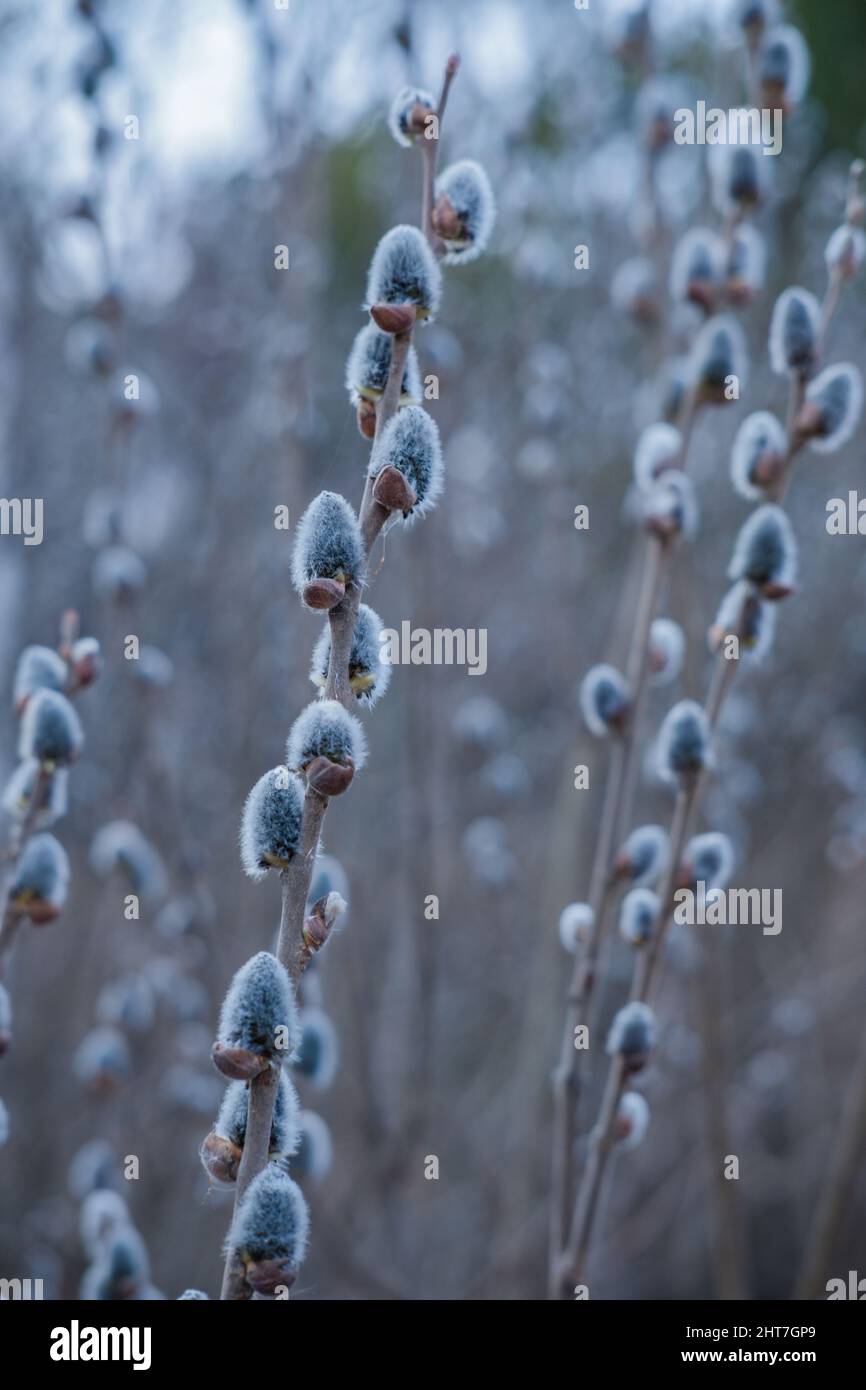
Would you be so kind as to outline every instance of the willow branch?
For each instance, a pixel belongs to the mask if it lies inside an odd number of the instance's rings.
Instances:
[[[308,785],[305,795],[300,848],[287,868],[281,872],[282,899],[277,956],[286,969],[296,993],[310,956],[304,948],[304,922],[312,875],[329,799]],[[278,1071],[271,1067],[250,1082],[246,1138],[235,1190],[234,1213],[252,1179],[267,1166],[270,1136],[277,1091]],[[356,583],[329,613],[331,642],[324,698],[335,699],[351,710],[356,704],[349,680],[349,663],[360,603],[361,587]],[[374,456],[384,427],[399,408],[401,389],[414,326],[414,312],[408,328],[393,335],[389,370],[384,392],[376,407],[376,425],[372,452]],[[368,468],[358,513],[365,563],[390,513],[376,500]],[[251,1294],[235,1249],[227,1249],[221,1296],[223,1300],[249,1299]],[[425,177],[422,219],[426,236],[432,234],[432,203],[428,203],[435,174],[437,140],[424,143]],[[455,56],[448,60],[437,113],[440,128],[450,86],[459,64]],[[432,173],[429,164],[428,144],[433,146]]]

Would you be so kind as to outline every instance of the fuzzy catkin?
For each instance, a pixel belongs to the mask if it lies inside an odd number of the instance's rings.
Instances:
[[[595,737],[606,737],[612,729],[618,731],[622,728],[629,709],[629,692],[624,678],[612,665],[601,663],[591,668],[582,681],[579,693],[580,706],[587,728]]]
[[[618,856],[617,865],[629,878],[635,888],[652,884],[658,877],[665,864],[669,845],[669,836],[662,826],[650,824],[638,827],[629,834]]]
[[[711,648],[716,649],[728,636],[736,636],[738,643],[738,658],[760,663],[772,647],[776,631],[778,604],[762,601],[749,580],[739,580],[724,596],[719,607],[711,632]]]
[[[299,1104],[297,1091],[283,1070],[280,1075],[274,1105],[269,1146],[271,1152],[290,1156],[295,1152],[299,1139]],[[243,1081],[233,1080],[227,1085],[214,1126],[214,1133],[229,1140],[241,1150],[245,1142],[248,1114],[249,1088]]]
[[[730,388],[735,378],[741,395],[745,385],[746,360],[745,341],[739,323],[729,315],[719,315],[707,321],[697,336],[693,345],[690,362],[701,398],[715,404],[722,404],[738,398],[731,393]]]
[[[650,1114],[649,1104],[641,1093],[634,1091],[626,1091],[620,1098],[615,1127],[615,1137],[620,1149],[627,1152],[633,1150],[641,1144],[649,1126]]]
[[[710,733],[708,720],[704,708],[692,700],[682,700],[670,709],[663,722],[659,733],[658,750],[659,769],[665,780],[673,780],[696,775],[708,764],[710,757]]]
[[[656,1026],[655,1015],[649,1006],[639,1001],[632,1001],[619,1010],[612,1022],[607,1039],[606,1050],[609,1056],[622,1056],[629,1071],[636,1071],[644,1066],[655,1046],[656,1036]]]
[[[558,923],[558,932],[561,946],[573,955],[580,946],[586,943],[594,923],[595,915],[591,906],[583,901],[567,905],[561,912]]]
[[[449,166],[439,174],[435,185],[433,223],[446,246],[445,263],[451,265],[465,264],[479,256],[488,244],[496,218],[495,198],[488,176],[480,164],[470,159],[462,159]]]
[[[10,901],[14,909],[24,912],[37,920],[48,920],[59,913],[66,900],[70,873],[68,857],[63,847],[54,836],[44,832],[33,836],[26,843],[16,867],[10,892]]]
[[[253,956],[237,971],[230,984],[221,1009],[217,1039],[223,1046],[243,1049],[268,1057],[282,1058],[291,1054],[298,1042],[298,1020],[294,994],[285,968],[272,953],[262,951]]]
[[[676,679],[682,668],[686,642],[684,633],[680,625],[672,620],[663,617],[652,621],[649,637],[650,680],[653,685],[667,685]]]
[[[825,262],[829,273],[837,273],[845,280],[852,279],[859,271],[866,257],[866,233],[859,227],[846,224],[836,228],[831,235],[825,249]]]
[[[387,383],[391,363],[393,336],[382,331],[375,323],[370,322],[358,332],[351,348],[346,367],[346,385],[352,405],[357,405],[360,398],[375,402],[381,399]],[[416,404],[422,399],[422,388],[417,356],[414,347],[410,346],[401,386],[400,405]]]
[[[287,766],[294,768],[304,768],[319,756],[341,765],[352,764],[357,772],[363,767],[366,755],[366,742],[363,729],[356,717],[347,712],[340,703],[331,699],[311,702],[296,719],[289,734],[286,753]]]
[[[292,561],[292,577],[295,588],[302,597],[306,585],[313,579],[322,578],[335,580],[346,585],[362,586],[364,579],[363,544],[355,512],[345,498],[333,492],[323,491],[311,502],[298,523]]]
[[[818,425],[809,435],[809,445],[815,452],[828,454],[836,451],[849,441],[859,421],[863,397],[863,385],[861,373],[853,364],[841,363],[827,368],[811,381],[806,392],[806,404],[818,412]]]
[[[83,746],[84,736],[78,715],[68,699],[60,692],[42,687],[28,699],[21,722],[19,756],[23,759],[36,758],[43,765],[64,767],[75,761]]]
[[[620,934],[627,943],[636,948],[646,945],[652,937],[661,909],[659,896],[646,887],[634,887],[624,897],[620,908],[619,923]]]
[[[422,88],[407,86],[399,90],[395,96],[389,111],[388,125],[393,137],[398,144],[408,148],[419,139],[424,138],[424,123],[427,113],[433,113],[435,106],[434,97]]]
[[[698,506],[694,485],[686,474],[678,470],[669,469],[662,472],[643,498],[643,514],[646,527],[666,540],[681,535],[688,539],[694,538],[698,521]]]
[[[370,478],[375,479],[385,467],[395,467],[408,481],[414,490],[417,498],[408,515],[417,518],[432,510],[443,490],[444,470],[438,427],[428,412],[417,406],[409,406],[399,412],[388,421],[374,450],[369,469]]]
[[[758,500],[764,495],[764,487],[756,476],[756,471],[762,463],[766,465],[774,460],[781,462],[786,456],[788,444],[786,431],[779,420],[769,411],[758,411],[749,415],[739,427],[732,449],[731,458],[731,476],[736,491],[748,500]]]
[[[283,765],[264,774],[256,783],[248,795],[243,811],[240,833],[241,859],[244,870],[251,879],[258,880],[264,878],[270,868],[285,869],[299,848],[303,813],[304,787],[299,777]]]
[[[733,846],[728,836],[718,832],[707,832],[693,837],[686,846],[683,857],[684,863],[688,868],[690,879],[693,884],[703,883],[706,889],[724,889],[732,877],[735,866],[735,856]]]
[[[724,269],[724,246],[717,234],[705,228],[692,228],[685,232],[674,248],[671,259],[670,290],[672,297],[677,300],[692,300],[705,306],[712,305],[714,295],[720,285]]]
[[[365,306],[368,310],[378,304],[413,304],[416,309],[416,319],[421,322],[432,322],[438,310],[441,296],[441,271],[424,236],[418,228],[407,225],[400,225],[391,229],[380,241],[376,248],[369,268]]]
[[[776,373],[783,374],[789,372],[801,377],[807,377],[813,369],[816,359],[820,318],[820,307],[814,295],[799,287],[790,287],[779,296],[774,307],[770,328],[769,347],[771,366]]]
[[[49,777],[40,780],[41,763],[35,758],[28,758],[17,766],[7,782],[2,794],[2,805],[5,812],[13,819],[21,821],[28,815],[35,790],[39,786],[38,808],[32,822],[33,828],[45,830],[66,814],[68,802],[68,771],[64,768],[56,768]]]
[[[639,436],[635,451],[633,468],[635,481],[643,491],[649,490],[666,469],[675,468],[680,458],[683,443],[680,431],[670,424],[663,422],[657,422],[645,428]]]
[[[54,650],[45,646],[34,645],[25,648],[19,656],[15,672],[13,694],[16,708],[20,711],[33,693],[41,688],[62,692],[68,679],[68,668],[62,657]]]
[[[390,682],[392,671],[391,665],[382,659],[382,639],[383,625],[378,615],[368,605],[360,604],[348,663],[349,685],[358,700],[371,708],[384,694]],[[330,624],[326,622],[314,648],[311,662],[310,681],[321,689],[326,688],[331,646]]]
[[[747,580],[763,590],[769,586],[790,590],[795,582],[797,570],[797,543],[789,518],[782,508],[774,504],[765,504],[754,511],[741,528],[737,536],[728,574],[732,580]]]
[[[279,1164],[270,1163],[251,1182],[240,1204],[231,1227],[228,1244],[251,1261],[279,1260],[296,1270],[303,1261],[308,1236],[309,1222],[307,1206],[300,1189]]]

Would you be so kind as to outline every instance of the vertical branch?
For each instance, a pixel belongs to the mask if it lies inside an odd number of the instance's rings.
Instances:
[[[329,798],[308,784],[305,794],[300,847],[282,874],[281,917],[276,955],[287,971],[295,992],[310,957],[304,942],[304,920],[310,884]],[[246,1137],[235,1189],[234,1213],[252,1179],[266,1167],[280,1070],[272,1066],[250,1082]],[[356,702],[349,680],[349,665],[361,599],[361,586],[353,583],[342,600],[329,611],[330,645],[328,669],[323,696],[353,710]],[[415,322],[414,305],[388,306],[380,327],[391,333],[391,355],[385,388],[376,408],[376,425],[372,451],[374,455],[383,429],[399,408],[401,390]],[[422,223],[425,234],[436,250],[432,225],[432,195],[437,160],[438,138],[450,86],[459,64],[454,55],[447,62],[437,113],[437,138],[423,145],[424,177]],[[358,517],[365,563],[391,511],[378,500],[367,469]],[[221,1300],[246,1300],[252,1295],[236,1250],[227,1246]],[[375,305],[371,316],[378,321]]]

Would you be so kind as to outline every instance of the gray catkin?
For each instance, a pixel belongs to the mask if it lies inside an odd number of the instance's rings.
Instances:
[[[737,536],[728,575],[733,580],[747,580],[756,586],[779,585],[789,588],[793,586],[797,570],[797,543],[789,518],[782,508],[774,504],[765,504],[754,511],[742,526]]]
[[[606,663],[600,663],[590,669],[582,680],[579,691],[579,703],[585,721],[590,732],[597,737],[603,737],[620,726],[629,708],[629,693],[624,677],[612,666]]]
[[[496,218],[496,204],[490,181],[483,167],[476,160],[464,159],[452,164],[440,173],[435,183],[434,198],[437,205],[441,199],[447,199],[458,221],[459,229],[456,236],[443,236],[446,248],[445,263],[452,265],[464,264],[476,258],[487,247]]]
[[[218,1041],[225,1046],[244,1049],[265,1056],[282,1058],[292,1053],[298,1042],[298,1020],[294,994],[285,967],[269,952],[262,951],[253,956],[237,971],[230,984],[221,1009],[218,1031]]]
[[[295,1152],[299,1139],[299,1103],[296,1089],[284,1071],[280,1075],[274,1106],[269,1147],[272,1152],[290,1155]],[[245,1142],[248,1113],[249,1088],[243,1081],[233,1080],[227,1085],[214,1127],[215,1133],[229,1140],[239,1148],[243,1148]]]
[[[739,427],[732,449],[731,458],[731,476],[736,491],[749,500],[759,500],[763,494],[762,488],[754,479],[754,472],[759,462],[768,455],[783,459],[787,450],[787,436],[784,427],[772,413],[767,411],[757,411],[748,416]]]
[[[33,645],[26,648],[20,653],[15,672],[13,694],[16,708],[21,709],[26,701],[36,690],[47,689],[62,692],[66,684],[68,671],[66,663],[55,650],[45,646]]]
[[[63,847],[55,837],[47,833],[41,833],[33,836],[28,840],[21,854],[13,877],[10,895],[11,903],[25,911],[37,910],[41,904],[57,913],[65,903],[70,874],[68,857]]]
[[[424,236],[417,227],[400,225],[391,229],[378,243],[369,268],[365,308],[369,308],[377,304],[399,304],[410,303],[416,306],[416,317],[422,322],[432,322],[438,310],[441,296],[441,271]]]
[[[626,867],[627,874],[635,887],[651,884],[658,877],[665,862],[668,850],[669,840],[667,832],[659,825],[648,824],[638,827],[629,834],[620,853],[619,859]]]
[[[390,664],[382,659],[382,639],[383,626],[380,617],[366,605],[360,604],[349,658],[348,669],[350,686],[359,701],[370,707],[377,703],[388,688],[392,672]],[[311,661],[310,678],[313,684],[323,690],[326,686],[331,647],[330,624],[326,622],[315,645]]]
[[[90,1192],[83,1198],[79,1220],[79,1230],[83,1248],[90,1259],[95,1258],[101,1248],[107,1244],[116,1231],[128,1225],[131,1220],[126,1200],[119,1193],[108,1188],[101,1188]]]
[[[759,663],[770,650],[774,640],[777,622],[778,604],[762,601],[751,583],[747,580],[739,580],[725,595],[720,604],[711,633],[717,640],[713,645],[731,635],[736,635],[739,645],[739,658]]]
[[[621,1055],[629,1064],[639,1065],[647,1058],[655,1046],[656,1032],[655,1016],[649,1006],[639,1001],[632,1001],[617,1012],[612,1022],[607,1039],[606,1049],[609,1056]]]
[[[665,778],[674,779],[698,773],[707,765],[710,755],[710,732],[707,717],[703,707],[692,700],[682,700],[672,707],[664,719],[659,735],[658,752],[660,771]]]
[[[774,307],[770,326],[769,345],[770,360],[774,371],[780,374],[790,372],[805,378],[811,372],[816,359],[820,314],[820,307],[814,295],[800,287],[790,287],[779,296]]]
[[[423,133],[412,129],[411,122],[413,108],[416,106],[433,113],[435,105],[433,96],[424,89],[411,86],[405,86],[397,92],[389,110],[388,125],[394,140],[403,147],[410,147],[416,140],[424,138]]]
[[[664,471],[675,467],[681,456],[683,440],[680,431],[670,424],[663,422],[658,422],[645,427],[638,439],[634,456],[634,476],[639,488],[644,491],[649,490]]]
[[[321,756],[341,765],[353,764],[356,771],[362,769],[366,755],[366,742],[364,732],[358,720],[334,700],[318,700],[308,705],[294,722],[287,741],[286,762],[290,768],[304,768],[316,758]]]
[[[727,399],[725,394],[731,377],[735,377],[739,383],[740,393],[743,389],[746,363],[744,340],[742,330],[736,320],[727,315],[719,315],[707,321],[697,336],[692,349],[691,360],[692,368],[700,385],[718,404]]]
[[[374,450],[370,465],[370,475],[373,479],[386,467],[394,467],[405,476],[415,491],[417,499],[409,514],[413,517],[421,516],[433,508],[443,489],[444,469],[438,428],[430,415],[419,406],[410,406],[400,411],[388,421]]]
[[[661,910],[661,904],[658,895],[648,888],[636,887],[629,891],[623,898],[620,909],[619,924],[620,934],[627,943],[638,948],[648,943],[652,936]]]
[[[29,758],[19,764],[10,776],[3,791],[2,798],[3,809],[12,819],[21,820],[27,815],[39,776],[41,765],[37,758]],[[37,830],[47,828],[65,815],[68,803],[68,772],[66,768],[56,768],[48,779],[43,779],[39,795],[39,809],[32,823]]]
[[[147,1286],[149,1278],[149,1261],[146,1248],[141,1237],[130,1223],[117,1229],[101,1250],[82,1281],[81,1296],[84,1301],[113,1300],[133,1297]]]
[[[40,763],[57,766],[66,766],[76,759],[83,745],[84,737],[79,717],[68,699],[58,691],[41,687],[28,699],[21,722],[19,755],[22,759],[37,758]]]
[[[689,866],[691,882],[695,883],[702,882],[707,889],[724,889],[732,876],[735,865],[735,856],[733,846],[728,836],[718,832],[707,832],[693,837],[687,845],[684,854],[684,861]]]
[[[323,491],[311,502],[298,523],[292,561],[292,579],[297,592],[302,596],[306,584],[316,578],[335,579],[347,586],[364,584],[363,544],[355,512],[345,498],[333,492]]]
[[[303,813],[304,787],[299,777],[281,765],[264,774],[255,784],[248,795],[243,811],[240,832],[241,859],[244,870],[250,878],[257,880],[264,878],[270,868],[285,868],[299,848]]]
[[[693,228],[684,233],[676,245],[671,256],[670,288],[673,299],[696,299],[703,304],[720,284],[724,266],[724,248],[717,234],[705,228]]]
[[[651,529],[660,529],[664,536],[681,535],[688,539],[692,539],[697,529],[698,507],[695,489],[691,479],[682,471],[675,469],[665,469],[642,497],[643,512],[646,525]]]
[[[284,1261],[294,1268],[299,1268],[304,1256],[309,1230],[308,1208],[300,1189],[279,1164],[270,1163],[251,1182],[236,1212],[227,1243],[253,1261],[276,1260]]]
[[[387,383],[391,363],[393,336],[382,331],[371,321],[358,332],[351,348],[346,367],[346,385],[352,405],[357,405],[360,398],[375,402],[381,399]],[[417,356],[414,348],[410,346],[401,385],[400,404],[416,404],[423,395]]]
[[[820,417],[818,433],[809,440],[811,448],[820,453],[832,453],[842,447],[851,437],[858,423],[862,406],[863,390],[862,377],[858,369],[850,363],[839,363],[825,369],[810,383],[806,393],[806,403],[817,407]]]

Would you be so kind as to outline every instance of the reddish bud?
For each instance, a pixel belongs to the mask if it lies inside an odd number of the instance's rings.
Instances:
[[[305,586],[303,592],[303,600],[306,606],[312,609],[327,611],[336,606],[345,596],[345,584],[341,581],[334,579],[322,577],[318,577],[309,581]]]
[[[212,1048],[212,1059],[218,1071],[228,1078],[246,1081],[256,1077],[270,1065],[269,1060],[261,1055],[240,1047],[232,1047],[216,1042]]]
[[[350,761],[345,764],[337,763],[324,756],[317,756],[305,769],[307,784],[324,797],[332,797],[342,794],[351,784],[354,774],[354,764]]]
[[[392,304],[384,303],[372,305],[370,309],[370,314],[373,320],[382,331],[391,334],[396,334],[408,332],[413,328],[416,318],[417,309],[413,303]]]
[[[417,495],[405,475],[397,468],[389,465],[380,470],[374,481],[372,492],[374,500],[388,511],[399,511],[406,516],[417,503]]]

